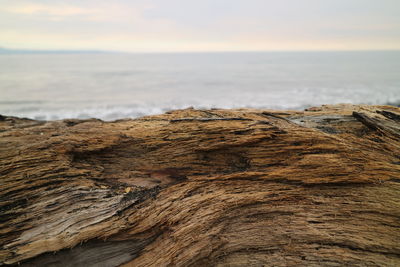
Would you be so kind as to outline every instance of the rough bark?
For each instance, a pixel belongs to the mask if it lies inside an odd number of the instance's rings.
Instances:
[[[0,245],[0,264],[20,264],[24,266],[306,266],[400,266],[400,109],[388,106],[366,106],[336,105],[309,109],[305,111],[229,110],[178,110],[163,115],[111,122],[96,120],[70,120],[46,122],[0,116]]]

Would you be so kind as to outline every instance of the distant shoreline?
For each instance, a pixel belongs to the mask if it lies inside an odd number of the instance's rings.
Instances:
[[[387,50],[323,50],[259,50],[229,51],[125,51],[103,50],[81,50],[57,49],[53,50],[51,49],[47,50],[43,49],[14,49],[4,48],[0,47],[0,55],[15,54],[236,54],[259,53],[270,53],[274,54],[287,53],[375,53],[387,53],[400,52],[400,50],[395,49]]]
[[[26,54],[101,54],[116,53],[112,51],[91,50],[36,50],[14,49],[10,49],[0,48],[0,55],[6,55],[19,54],[17,55]]]

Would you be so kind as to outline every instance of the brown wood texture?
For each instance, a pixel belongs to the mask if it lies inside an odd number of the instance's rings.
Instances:
[[[111,122],[96,120],[67,120],[46,122],[0,116],[0,245],[0,264],[30,266],[335,266],[400,266],[400,108],[388,106],[335,105],[311,108],[303,112],[242,109],[232,110],[177,110],[161,115]]]

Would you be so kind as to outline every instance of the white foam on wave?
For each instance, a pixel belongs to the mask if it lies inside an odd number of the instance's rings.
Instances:
[[[283,94],[278,94],[272,97],[252,95],[232,96],[224,98],[210,99],[207,101],[192,100],[179,103],[179,101],[159,103],[155,103],[123,105],[92,105],[88,104],[77,107],[72,104],[66,104],[61,107],[54,104],[26,105],[14,105],[6,110],[0,110],[0,114],[13,116],[24,117],[39,120],[57,120],[71,118],[85,119],[92,118],[96,118],[108,121],[127,118],[136,118],[148,115],[152,115],[161,114],[171,110],[182,109],[190,107],[198,109],[205,109],[220,108],[224,109],[243,108],[300,110],[312,106],[317,106],[325,104],[350,103],[351,104],[377,104],[400,103],[400,94],[387,95],[377,94],[372,99],[371,95],[362,95],[358,98],[344,95],[339,95],[333,98],[329,95],[322,94],[317,96],[310,92],[304,90],[300,90],[291,96]]]

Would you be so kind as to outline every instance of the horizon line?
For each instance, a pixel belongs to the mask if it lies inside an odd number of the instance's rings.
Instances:
[[[268,53],[297,52],[399,52],[400,48],[396,49],[292,49],[286,49],[250,50],[204,50],[170,51],[137,51],[115,50],[91,49],[42,49],[20,48],[8,48],[0,46],[0,54],[5,53],[71,53],[110,53],[133,54],[193,54],[200,53],[198,54],[209,53]]]

